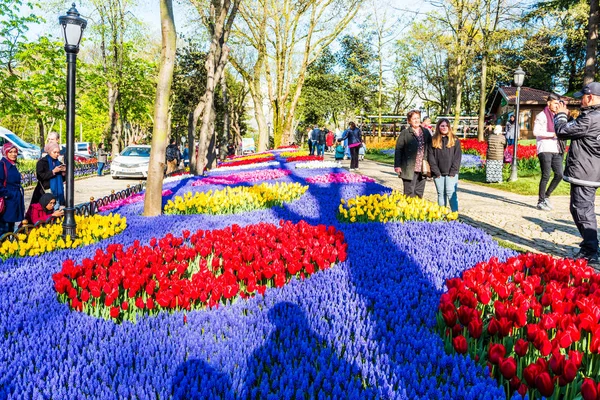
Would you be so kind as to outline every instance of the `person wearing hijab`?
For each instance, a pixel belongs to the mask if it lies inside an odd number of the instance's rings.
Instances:
[[[66,173],[66,167],[58,159],[60,152],[60,146],[56,143],[48,143],[44,149],[47,154],[38,161],[36,167],[36,174],[38,182],[35,189],[31,200],[31,204],[39,203],[42,195],[48,192],[53,194],[59,205],[65,206],[64,186],[64,182],[63,178]]]
[[[17,168],[16,163],[18,155],[18,150],[12,143],[8,142],[2,148],[3,157],[0,161],[0,196],[4,198],[5,205],[4,210],[0,215],[0,235],[5,233],[14,231],[15,223],[23,221],[25,211],[24,200],[24,192],[21,183],[21,175]]]
[[[56,200],[51,193],[44,193],[38,203],[32,203],[29,208],[25,215],[25,219],[31,224],[35,224],[40,221],[45,221],[52,217],[61,217],[64,215],[64,211],[62,209],[56,210],[54,208],[56,204]]]
[[[501,125],[496,125],[492,134],[489,135],[487,140],[488,144],[486,159],[486,183],[502,183],[503,178],[502,173],[504,155],[504,151],[506,147],[507,141],[506,137],[502,133],[502,129]]]

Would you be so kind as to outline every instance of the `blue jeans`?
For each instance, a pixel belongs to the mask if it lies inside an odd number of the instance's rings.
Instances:
[[[452,212],[457,212],[458,210],[457,188],[458,184],[458,174],[453,177],[447,176],[443,176],[433,179],[437,190],[438,196],[438,205],[448,207],[448,198],[449,200],[449,205]]]
[[[101,162],[98,162],[98,168],[97,172],[98,176],[102,176],[103,174],[103,170],[105,163]]]
[[[317,156],[322,156],[324,155],[324,151],[325,145],[323,144],[317,144]]]

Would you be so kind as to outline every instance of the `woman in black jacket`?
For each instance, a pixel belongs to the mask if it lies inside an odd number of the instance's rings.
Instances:
[[[4,210],[0,215],[0,236],[8,232],[14,232],[15,224],[23,221],[25,211],[24,200],[24,192],[21,183],[21,175],[17,168],[16,163],[18,155],[18,149],[11,142],[5,143],[2,149],[4,156],[0,161],[0,196],[4,198],[5,206]]]
[[[462,154],[460,140],[453,134],[449,119],[443,118],[437,122],[435,133],[428,151],[428,159],[438,195],[438,204],[445,207],[449,206],[452,212],[458,212],[457,186]]]
[[[47,154],[38,161],[36,165],[36,174],[38,182],[31,199],[31,204],[38,203],[43,194],[49,191],[53,194],[59,205],[65,206],[64,183],[63,177],[66,173],[66,167],[58,159],[60,152],[60,146],[55,143],[48,143],[44,149]]]
[[[420,118],[421,116],[420,111],[414,110],[408,113],[407,118],[409,127],[400,132],[396,143],[395,154],[394,170],[403,181],[404,189],[404,195],[411,197],[423,197],[427,176],[423,171],[423,162],[427,162],[427,151],[432,139],[429,130],[420,126],[421,122]]]
[[[358,170],[359,164],[359,150],[362,143],[362,134],[360,129],[356,127],[355,122],[350,122],[349,127],[344,133],[342,137],[337,141],[343,141],[348,139],[348,146],[350,150],[351,158],[350,171]]]

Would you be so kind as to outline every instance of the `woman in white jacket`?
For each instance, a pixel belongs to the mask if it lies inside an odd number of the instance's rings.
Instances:
[[[537,208],[541,210],[550,211],[552,207],[549,201],[549,197],[556,188],[562,179],[563,175],[563,162],[564,146],[558,139],[555,133],[554,124],[554,116],[561,102],[559,95],[552,94],[547,97],[547,106],[535,118],[533,133],[536,138],[537,152],[542,173],[539,185],[539,192]],[[555,174],[549,185],[550,176],[551,171]]]

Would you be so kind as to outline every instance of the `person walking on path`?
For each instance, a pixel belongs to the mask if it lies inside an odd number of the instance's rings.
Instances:
[[[167,169],[166,173],[167,175],[175,171],[178,167],[181,161],[181,154],[177,145],[176,146],[176,141],[173,137],[170,142],[166,149]]]
[[[13,232],[17,222],[22,222],[25,214],[24,193],[21,183],[21,175],[17,168],[16,163],[18,155],[18,148],[8,141],[2,148],[3,157],[0,161],[0,196],[4,198],[4,209],[0,216],[0,236],[8,232]]]
[[[314,155],[317,150],[317,145],[320,132],[320,129],[315,125],[313,130],[312,130],[310,134],[308,143],[309,145],[309,153],[310,155]]]
[[[502,174],[504,155],[504,151],[508,140],[503,136],[501,125],[496,125],[492,133],[488,136],[487,141],[488,146],[487,148],[485,170],[486,168],[486,183],[502,183],[503,178]]]
[[[317,156],[324,156],[325,147],[326,143],[327,130],[328,129],[324,128],[319,131],[319,132],[317,144]]]
[[[570,198],[570,210],[574,221],[583,240],[580,245],[580,249],[574,258],[584,258],[596,268],[600,268],[598,261],[598,236],[595,203],[596,192],[600,184],[600,82],[593,82],[584,86],[582,90],[573,95],[577,98],[581,97],[581,113],[577,119],[568,122],[568,109],[564,103],[559,104],[554,122],[557,137],[561,140],[571,140],[567,157],[564,180],[570,183],[571,187]]]
[[[102,176],[104,167],[107,161],[107,152],[104,150],[103,143],[99,143],[98,145],[97,156],[98,167],[97,174],[98,176]]]
[[[449,206],[452,212],[458,212],[458,206],[457,187],[462,154],[460,140],[454,135],[448,119],[442,118],[437,122],[435,132],[427,152],[432,175],[438,195],[438,204],[445,207]]]
[[[507,145],[513,145],[516,137],[517,127],[515,123],[515,116],[514,114],[510,116],[510,117],[506,124],[505,129],[505,130]]]
[[[327,132],[326,139],[326,147],[327,145],[326,151],[331,152],[333,152],[333,146],[335,137],[334,133],[330,130]]]
[[[403,182],[404,194],[409,197],[417,197],[422,198],[424,193],[427,176],[423,173],[423,164],[428,158],[427,149],[430,145],[432,140],[431,134],[428,129],[421,127],[420,113],[417,109],[408,113],[407,118],[409,127],[401,131],[396,142],[395,152],[394,169]]]
[[[61,207],[66,205],[64,191],[64,176],[66,173],[66,168],[65,164],[61,163],[58,158],[60,154],[59,144],[54,143],[48,143],[44,149],[47,155],[39,160],[36,165],[36,175],[38,182],[34,190],[31,203],[38,203],[43,194],[50,190]]]
[[[547,106],[535,117],[533,133],[536,139],[537,154],[540,162],[541,172],[542,173],[539,185],[537,209],[548,211],[553,209],[549,201],[549,197],[559,184],[563,177],[563,165],[564,143],[557,138],[554,126],[554,116],[560,104],[560,97],[554,93],[547,97]],[[548,187],[551,171],[555,174]]]
[[[354,122],[350,122],[348,128],[345,132],[341,139],[342,140],[347,140],[347,146],[350,150],[351,162],[350,167],[350,171],[358,170],[359,166],[359,149],[362,144],[362,131],[358,128]]]

